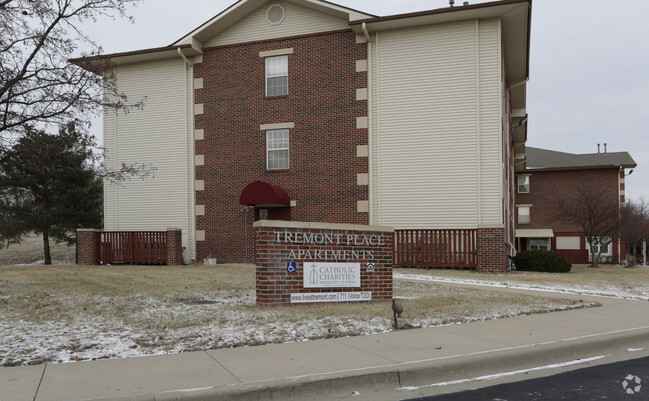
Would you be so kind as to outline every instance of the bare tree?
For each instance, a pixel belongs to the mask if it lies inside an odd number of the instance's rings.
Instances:
[[[620,226],[620,205],[616,192],[611,193],[610,188],[588,184],[578,186],[573,196],[558,200],[555,205],[556,209],[555,218],[559,220],[563,220],[579,226],[582,230],[590,247],[592,258],[592,266],[597,268],[603,250],[609,246],[615,237],[619,236]]]
[[[143,0],[0,0],[0,161],[7,156],[12,143],[25,134],[28,127],[46,128],[50,126],[57,127],[73,123],[78,131],[87,132],[92,117],[100,113],[102,108],[127,112],[133,108],[142,108],[146,99],[129,100],[125,94],[118,89],[115,77],[109,73],[112,69],[110,59],[100,56],[102,48],[80,30],[82,25],[90,21],[95,23],[100,18],[114,19],[118,17],[132,19],[126,13],[128,7],[136,5]],[[97,177],[112,183],[120,183],[134,176],[143,178],[152,176],[155,169],[152,165],[135,162],[122,164],[118,170],[107,170],[100,157],[96,157],[94,170]],[[74,64],[69,61],[73,55],[92,58],[92,62]],[[95,146],[94,154],[101,155],[104,149]]]
[[[642,245],[643,240],[649,239],[649,205],[645,199],[641,198],[637,201],[630,200],[622,207],[621,214],[621,237],[625,242],[627,246],[627,251],[631,256],[630,266],[635,266],[636,262],[637,249]]]
[[[73,55],[86,57],[100,55],[102,48],[80,30],[83,23],[104,18],[114,19],[118,17],[130,19],[126,14],[128,6],[137,4],[142,0],[0,0],[0,150],[25,132],[25,126],[63,125],[73,121],[79,130],[88,127],[91,117],[100,112],[102,106],[127,111],[131,107],[141,107],[143,100],[132,103],[118,90],[114,77],[103,75],[103,71],[110,71],[109,59],[102,59],[82,67],[68,62]]]

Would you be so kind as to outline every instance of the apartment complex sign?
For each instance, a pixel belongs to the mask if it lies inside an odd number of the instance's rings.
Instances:
[[[314,262],[305,262],[303,267],[303,288],[341,288],[348,287],[361,288],[361,263],[336,263]]]
[[[334,302],[366,302],[390,300],[393,294],[392,287],[393,229],[388,227],[353,224],[259,220],[255,222],[256,304],[262,306],[269,306],[311,303],[316,304]]]
[[[372,234],[368,235],[358,234],[322,233],[296,232],[275,232],[277,242],[289,245],[305,245],[307,249],[289,249],[287,257],[291,260],[334,260],[338,261],[359,260],[373,260],[375,256],[373,249],[361,249],[364,248],[376,248],[385,246],[385,239],[383,235]],[[340,249],[340,247],[348,247],[351,249]],[[339,249],[334,249],[331,247],[339,247]]]

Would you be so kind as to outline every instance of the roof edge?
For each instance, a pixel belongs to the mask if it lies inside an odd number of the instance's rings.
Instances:
[[[175,45],[153,48],[144,49],[132,51],[116,53],[106,54],[102,54],[94,56],[81,57],[68,59],[68,62],[76,64],[98,60],[111,59],[122,57],[161,52],[172,50],[190,48],[193,46],[190,43],[185,45]]]
[[[234,11],[239,7],[252,0],[239,0],[232,4],[197,27],[193,29],[175,41],[170,45],[174,45],[182,42],[194,37],[203,30],[207,28],[211,25],[217,23],[229,13]],[[334,9],[346,10],[346,12],[351,13],[369,15],[373,18],[378,18],[372,14],[341,5],[327,0],[301,0],[302,2],[311,3],[322,3],[322,6]],[[291,2],[300,4],[300,0],[291,0]],[[268,3],[268,1],[260,0],[263,3]]]
[[[619,169],[620,167],[627,168],[637,168],[637,163],[633,164],[620,164],[602,165],[580,166],[551,167],[530,167],[526,166],[526,172],[541,171],[559,171],[582,170],[589,170],[612,169]]]
[[[398,19],[411,18],[439,14],[485,8],[496,6],[522,3],[526,3],[530,4],[530,10],[531,8],[532,0],[500,0],[491,2],[465,5],[455,7],[451,7],[407,13],[391,15],[387,16],[356,20],[348,22],[351,25],[356,25],[365,23],[369,23],[387,21]]]

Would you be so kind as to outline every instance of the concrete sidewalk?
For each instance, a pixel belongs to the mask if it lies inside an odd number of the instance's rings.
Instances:
[[[0,401],[109,400],[327,400],[342,399],[365,400],[386,400],[405,399],[498,383],[506,372],[520,371],[518,379],[553,374],[552,365],[599,357],[597,364],[649,355],[649,302],[585,296],[578,297],[603,303],[601,307],[431,328],[399,331],[384,334],[252,347],[194,352],[170,355],[8,368],[0,368]],[[488,383],[468,379],[495,374]],[[574,369],[581,365],[575,364],[561,369]],[[509,382],[518,378],[507,375]]]

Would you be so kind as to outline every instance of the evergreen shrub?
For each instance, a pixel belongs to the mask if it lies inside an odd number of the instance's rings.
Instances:
[[[563,257],[551,251],[535,250],[529,250],[517,254],[514,258],[514,262],[517,270],[524,271],[549,272],[552,273],[565,273],[570,271],[572,265]]]

